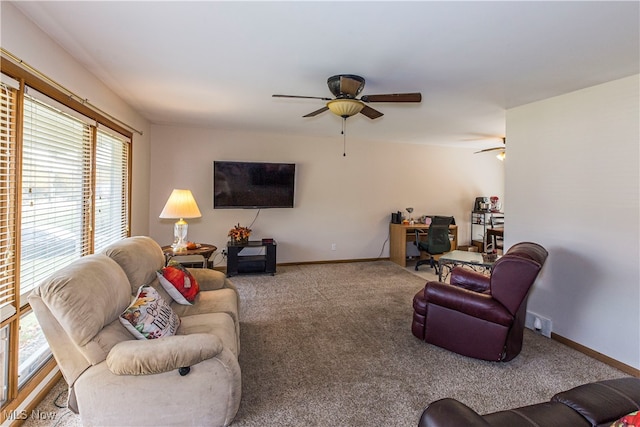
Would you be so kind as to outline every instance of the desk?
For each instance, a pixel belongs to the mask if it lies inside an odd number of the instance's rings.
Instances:
[[[162,248],[165,258],[165,265],[169,263],[172,258],[178,256],[187,256],[198,255],[203,257],[203,263],[202,268],[208,268],[209,259],[213,253],[217,250],[216,246],[208,244],[197,244],[200,246],[194,249],[189,249],[178,252],[175,252],[171,246],[163,246]],[[183,264],[191,264],[187,262]]]
[[[390,223],[390,260],[403,267],[406,267],[406,246],[407,242],[415,242],[415,230],[419,230],[426,234],[430,226],[426,224],[416,224],[412,225],[404,224],[396,224]],[[458,229],[457,225],[449,225],[449,231],[451,243],[451,250],[457,249]]]
[[[475,271],[486,272],[491,270],[495,262],[498,258],[497,257],[491,261],[486,260],[482,253],[455,250],[441,255],[438,262],[440,266],[439,271],[439,281],[445,280],[451,271],[456,266],[468,266]],[[443,276],[443,268],[445,267],[449,268],[447,274]]]

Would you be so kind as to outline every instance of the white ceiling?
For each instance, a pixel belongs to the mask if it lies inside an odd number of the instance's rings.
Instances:
[[[505,132],[505,109],[639,73],[640,56],[639,35],[640,3],[636,1],[544,2],[304,2],[257,2],[213,1],[179,2],[46,1],[42,2],[15,2],[16,6],[84,65],[152,123],[188,125],[331,137],[340,135],[341,119],[327,112],[310,119],[301,116],[324,106],[321,100],[271,98],[272,93],[331,97],[325,79],[335,74],[359,74],[367,79],[363,94],[422,92],[422,104],[371,104],[386,115],[373,121],[360,114],[347,120],[349,138],[418,143],[469,145],[468,141],[492,136],[499,138],[473,144],[480,149],[493,145]]]

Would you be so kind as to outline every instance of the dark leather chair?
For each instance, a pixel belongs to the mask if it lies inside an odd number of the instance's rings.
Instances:
[[[451,271],[450,284],[434,281],[427,282],[424,288],[415,295],[413,302],[414,313],[412,327],[412,333],[421,340],[469,357],[492,361],[509,361],[519,354],[522,348],[522,344],[528,294],[548,255],[547,251],[537,243],[523,242],[512,246],[507,253],[495,262],[490,277],[458,266]]]
[[[434,216],[428,229],[426,242],[420,240],[420,232],[416,229],[416,244],[419,250],[426,252],[429,258],[417,260],[414,270],[419,271],[419,265],[430,264],[430,267],[435,269],[436,274],[438,274],[439,265],[436,262],[434,255],[439,255],[451,251],[451,243],[449,237],[449,227],[455,219],[452,217],[438,216]]]
[[[453,426],[476,427],[568,427],[577,427],[610,426],[618,419],[640,408],[640,378],[624,377],[584,384],[556,394],[547,402],[481,415],[460,401],[450,398],[441,399],[431,403],[423,410],[418,427],[449,427]]]

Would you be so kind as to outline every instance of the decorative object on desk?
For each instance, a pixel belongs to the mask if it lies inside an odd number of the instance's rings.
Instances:
[[[402,222],[402,215],[400,211],[399,211],[395,213],[391,213],[391,223],[396,224],[401,224]]]
[[[414,224],[414,220],[411,214],[414,210],[414,208],[412,207],[407,207],[406,210],[409,214],[409,223],[413,225]]]
[[[239,222],[236,226],[229,231],[228,235],[232,244],[245,244],[247,243],[252,230],[247,227],[240,226]]]
[[[166,203],[159,217],[169,219],[179,219],[174,226],[174,243],[171,247],[177,252],[183,251],[187,249],[187,238],[188,224],[184,219],[198,218],[202,216],[195,200],[190,190],[180,189],[174,189]]]
[[[501,203],[498,196],[491,196],[490,199],[490,210],[493,212],[500,212],[501,208]]]

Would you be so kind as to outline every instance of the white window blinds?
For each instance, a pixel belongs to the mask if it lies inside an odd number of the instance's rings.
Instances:
[[[4,321],[16,313],[15,294],[15,272],[16,246],[15,236],[16,226],[16,214],[15,210],[17,193],[16,170],[16,121],[15,112],[16,90],[0,83],[0,321]]]
[[[96,157],[95,167],[96,171],[95,198],[95,251],[99,252],[110,244],[128,236],[129,202],[128,171],[130,143],[123,138],[111,135],[99,129],[97,132]]]
[[[88,252],[90,240],[88,222],[91,204],[91,128],[86,123],[25,95],[24,107],[22,178],[22,213],[21,236],[20,294],[24,295],[36,286],[50,274]]]

